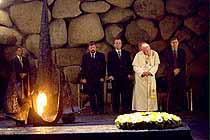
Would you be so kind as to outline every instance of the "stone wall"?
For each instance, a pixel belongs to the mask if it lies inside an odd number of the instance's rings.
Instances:
[[[125,45],[124,49],[130,51],[133,57],[137,51],[136,44],[139,40],[144,40],[150,43],[152,48],[158,52],[161,58],[161,64],[157,74],[158,77],[164,75],[164,59],[160,53],[168,46],[168,40],[175,35],[181,38],[182,46],[186,51],[187,54],[188,76],[192,78],[202,78],[208,75],[208,21],[209,17],[208,13],[208,0],[99,0],[48,0],[49,8],[49,21],[51,42],[53,49],[53,54],[56,54],[57,61],[59,66],[63,66],[66,79],[75,90],[77,76],[79,72],[79,68],[82,55],[86,50],[86,44],[92,40],[97,41],[98,50],[107,54],[112,47],[113,39],[116,36],[121,36]],[[0,44],[4,51],[4,55],[8,61],[14,56],[14,51],[16,46],[20,45],[26,48],[26,52],[30,55],[31,63],[35,66],[37,57],[39,50],[39,39],[42,1],[36,0],[3,0],[0,4]],[[72,91],[75,95],[76,91]]]

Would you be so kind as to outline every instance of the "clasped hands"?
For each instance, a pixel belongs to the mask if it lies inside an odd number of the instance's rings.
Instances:
[[[180,68],[176,68],[172,71],[174,72],[174,76],[177,76],[180,72]]]
[[[143,72],[141,76],[142,77],[144,77],[153,76],[151,72]]]
[[[114,80],[114,77],[113,76],[109,76],[108,79],[109,80]],[[132,80],[132,75],[128,74],[128,79],[131,80]]]
[[[27,76],[27,73],[21,73],[19,74],[22,80],[23,79]]]
[[[86,84],[87,82],[87,80],[86,79],[82,79],[79,81],[83,84]],[[100,82],[104,82],[104,78],[100,78]]]

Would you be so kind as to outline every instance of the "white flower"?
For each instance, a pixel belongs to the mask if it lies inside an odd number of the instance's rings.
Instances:
[[[146,117],[145,116],[144,121],[148,123],[149,121],[150,123],[150,117]]]
[[[156,120],[156,121],[160,123],[163,122],[163,118],[160,116],[158,116]]]

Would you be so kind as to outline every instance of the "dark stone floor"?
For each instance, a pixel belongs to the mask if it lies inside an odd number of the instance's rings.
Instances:
[[[192,134],[193,140],[208,140],[209,127],[208,126],[209,122],[208,121],[208,114],[199,112],[195,113],[190,112],[187,112],[183,113],[175,113],[175,114],[180,116],[183,120],[190,128],[192,130]],[[101,115],[91,115],[91,114],[87,112],[83,112],[81,113],[76,113],[76,120],[72,123],[67,124],[63,124],[61,120],[55,125],[60,126],[75,126],[75,130],[77,127],[78,126],[87,126],[87,127],[91,125],[113,125],[114,123],[114,121],[117,116],[118,115],[115,115],[108,113]],[[4,127],[6,132],[6,128],[17,128],[16,124],[14,121],[6,119],[3,116],[3,114],[1,114],[0,119],[0,128],[2,132],[3,130],[4,132]],[[33,126],[26,126],[28,128]]]

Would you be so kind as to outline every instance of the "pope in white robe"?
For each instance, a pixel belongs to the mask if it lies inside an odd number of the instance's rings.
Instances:
[[[139,111],[157,111],[158,109],[157,99],[156,86],[155,73],[156,73],[158,69],[158,65],[160,64],[159,56],[157,52],[153,50],[151,50],[149,44],[145,43],[141,43],[140,46],[140,50],[136,55],[132,63],[135,74],[135,84],[133,92],[132,106],[132,110]]]

